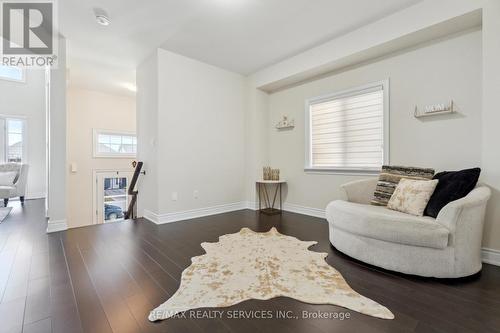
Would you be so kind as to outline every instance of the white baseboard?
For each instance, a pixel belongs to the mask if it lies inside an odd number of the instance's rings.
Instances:
[[[485,263],[500,266],[500,250],[493,249],[487,248],[483,248],[482,251],[482,261]]]
[[[320,218],[325,219],[325,211],[324,209],[314,208],[288,203],[284,203],[284,205],[283,210],[291,212],[306,215]]]
[[[51,233],[55,232],[64,231],[68,229],[67,222],[66,220],[60,220],[50,221],[49,219],[47,226],[47,233]]]
[[[245,204],[245,208],[247,209],[254,210],[254,211],[258,210],[258,203],[250,201],[246,201]]]
[[[285,202],[283,205],[283,210],[285,211],[306,215],[325,219],[325,210],[323,209],[313,208]],[[258,210],[258,203],[249,201],[246,204],[246,208],[249,209],[254,210]]]
[[[28,200],[38,199],[42,199],[46,198],[46,193],[42,192],[37,192],[39,193],[33,192],[35,193],[27,193],[25,197]]]
[[[192,219],[207,216],[229,212],[233,211],[242,210],[247,208],[247,202],[236,202],[238,203],[233,203],[214,206],[178,212],[169,213],[161,214],[157,214],[148,210],[144,209],[143,217],[157,224],[163,224]]]

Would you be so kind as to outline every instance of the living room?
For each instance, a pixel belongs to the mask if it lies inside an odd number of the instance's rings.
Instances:
[[[18,183],[22,171],[2,170],[0,177],[10,199],[0,227],[0,332],[303,332],[499,332],[500,272],[500,154],[494,143],[499,141],[497,99],[500,84],[500,1],[455,0],[323,1],[313,4],[305,0],[262,2],[250,0],[156,1],[144,4],[98,0],[85,3],[72,0],[58,3],[57,66],[41,71],[51,86],[46,95],[50,117],[40,119],[49,145],[41,161],[29,160],[28,181],[48,176],[43,195],[21,195],[10,188]],[[22,93],[5,89],[0,79],[0,94],[23,101]],[[34,122],[24,105],[29,130]],[[31,173],[42,166],[40,177]]]

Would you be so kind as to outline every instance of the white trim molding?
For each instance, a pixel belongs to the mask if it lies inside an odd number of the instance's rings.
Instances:
[[[254,211],[258,210],[258,203],[256,202],[248,201],[246,202],[245,203],[245,208],[250,210],[254,210]]]
[[[45,199],[46,197],[46,193],[44,192],[31,192],[33,193],[28,192],[25,197],[27,201],[28,200],[41,199]]]
[[[489,248],[482,248],[482,259],[483,263],[491,264],[493,265],[500,266],[500,250],[493,249]]]
[[[237,202],[235,203],[225,204],[209,207],[195,209],[184,211],[161,214],[158,214],[145,209],[143,215],[143,217],[151,221],[156,224],[162,224],[175,222],[197,218],[202,217],[240,210],[247,209],[247,202]]]
[[[284,202],[283,210],[290,212],[306,215],[315,217],[325,219],[325,210],[323,209],[308,207],[290,203],[289,203]]]
[[[55,220],[53,221],[49,220],[47,226],[47,233],[51,233],[55,232],[64,231],[68,229],[67,222],[65,219],[63,220]]]
[[[305,215],[310,216],[321,218],[325,219],[325,210],[323,209],[308,207],[290,203],[285,202],[284,204],[283,202],[283,210],[289,212]],[[254,211],[258,210],[258,203],[249,201],[247,202],[246,203],[246,208]]]

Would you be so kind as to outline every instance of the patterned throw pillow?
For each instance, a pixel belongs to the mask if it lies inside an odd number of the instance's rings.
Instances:
[[[423,216],[424,211],[439,181],[440,180],[421,180],[401,179],[388,203],[387,208],[398,211],[417,216]]]
[[[400,180],[403,178],[418,180],[431,180],[435,173],[434,169],[413,167],[393,166],[383,166],[379,178],[374,194],[374,197],[371,202],[371,205],[386,206]]]

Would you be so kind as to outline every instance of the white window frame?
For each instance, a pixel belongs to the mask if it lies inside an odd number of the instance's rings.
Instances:
[[[4,120],[4,148],[3,157],[4,163],[17,163],[15,162],[8,162],[8,120],[19,120],[23,122],[22,145],[22,154],[21,163],[24,164],[28,163],[28,141],[27,143],[28,137],[28,122],[26,116],[18,115],[20,116],[14,115],[10,115],[0,114],[0,118]]]
[[[332,99],[344,97],[361,93],[366,90],[382,86],[383,92],[383,164],[389,164],[390,152],[390,137],[389,133],[390,123],[390,106],[389,79],[383,80],[348,89],[308,99],[305,102],[305,164],[304,171],[308,173],[344,174],[350,174],[371,175],[379,173],[381,170],[366,167],[358,168],[321,167],[314,167],[312,164],[312,151],[311,147],[312,137],[310,106],[318,103],[325,102]]]
[[[5,81],[20,83],[26,83],[26,69],[24,68],[20,68],[22,73],[22,77],[20,80],[7,77],[0,75],[0,80]],[[8,67],[12,67],[14,66],[10,66]]]
[[[126,136],[135,136],[137,141],[137,136],[135,132],[131,131],[121,131],[113,130],[97,129],[93,129],[93,158],[124,158],[128,159],[132,158],[136,158],[137,154],[135,153],[100,153],[98,150],[98,139],[99,135],[103,134],[107,135]],[[136,148],[137,150],[137,143]]]

